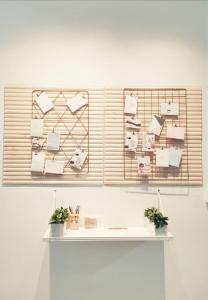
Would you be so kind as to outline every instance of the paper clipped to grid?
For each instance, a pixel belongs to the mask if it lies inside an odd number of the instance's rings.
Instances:
[[[31,124],[30,133],[31,137],[42,137],[43,133],[43,119],[33,119],[31,120]]]
[[[52,160],[46,160],[45,165],[45,174],[55,174],[60,175],[64,173],[64,169],[65,163],[64,161]]]
[[[59,151],[60,147],[60,134],[58,133],[52,132],[48,134],[47,139],[47,150],[50,151]]]
[[[45,154],[41,152],[39,153],[33,153],[32,155],[31,172],[35,172],[42,173],[44,172],[45,160]]]
[[[42,92],[39,96],[36,97],[36,100],[35,100],[41,110],[44,114],[51,110],[54,106],[54,105],[50,99],[49,98],[47,93],[46,92]]]
[[[179,114],[179,105],[178,103],[168,102],[164,102],[160,104],[160,111],[161,115],[163,115],[178,116]]]
[[[87,99],[80,94],[77,94],[77,95],[67,100],[67,105],[71,112],[73,113],[77,111],[88,104],[88,103]]]
[[[127,95],[125,98],[125,100],[124,113],[127,114],[135,115],[137,112],[137,107],[138,97],[136,96],[131,95]]]
[[[78,170],[81,170],[82,169],[87,158],[87,153],[80,149],[76,149],[73,154],[70,160],[70,166]]]
[[[172,139],[184,140],[185,136],[185,128],[183,127],[171,126],[167,126],[167,133],[166,137]]]

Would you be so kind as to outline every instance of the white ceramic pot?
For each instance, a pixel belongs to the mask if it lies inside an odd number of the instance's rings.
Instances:
[[[51,237],[63,237],[64,233],[64,224],[50,224],[50,233]]]
[[[167,233],[167,226],[162,226],[164,227],[161,227],[157,229],[155,227],[155,235],[166,235]]]

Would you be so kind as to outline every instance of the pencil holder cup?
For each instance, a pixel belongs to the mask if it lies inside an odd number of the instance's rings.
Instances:
[[[79,229],[80,219],[80,214],[73,213],[75,214],[69,214],[68,223],[68,229],[75,230]]]

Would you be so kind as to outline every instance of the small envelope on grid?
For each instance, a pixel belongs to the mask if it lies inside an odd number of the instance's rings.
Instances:
[[[152,151],[154,151],[155,141],[155,135],[150,133],[143,133],[142,142],[142,151],[154,152]]]
[[[46,92],[42,92],[39,96],[37,96],[36,100],[35,100],[38,105],[39,106],[41,110],[44,114],[51,110],[54,106],[54,105],[50,99],[49,98],[47,93]]]
[[[136,151],[138,144],[138,137],[137,133],[132,132],[128,132],[126,133],[125,146],[125,150],[127,151],[131,151],[136,152]]]
[[[40,152],[41,153],[33,153],[32,155],[31,172],[34,172],[43,173],[45,164],[45,154]]]
[[[33,137],[42,137],[43,133],[43,119],[32,119],[31,122],[30,135]]]
[[[154,115],[151,122],[148,132],[151,133],[156,134],[154,135],[160,136],[165,120],[165,119],[160,117],[156,115]]]
[[[145,156],[143,157],[138,157],[137,161],[138,167],[138,174],[141,175],[149,175],[151,171],[150,161],[150,157],[149,156]]]
[[[183,127],[171,126],[167,126],[167,135],[166,133],[167,138],[173,139],[184,140],[185,136],[185,128]]]
[[[182,149],[177,149],[173,147],[169,148],[169,165],[172,166],[176,167],[180,167],[182,156]]]
[[[130,114],[135,115],[137,112],[137,107],[138,97],[136,96],[131,95],[127,95],[125,98],[125,102],[124,111],[125,114]]]
[[[87,158],[87,153],[80,149],[76,149],[73,154],[70,160],[70,166],[78,170],[81,170]]]
[[[156,167],[169,167],[169,149],[162,149],[158,148],[157,150],[156,148]]]
[[[134,129],[139,130],[141,127],[141,121],[138,120],[133,117],[127,117],[126,122],[126,128],[129,129]]]
[[[179,114],[179,105],[178,103],[168,102],[163,102],[165,103],[161,103],[160,107],[160,111],[161,115],[167,115],[178,116]]]
[[[67,105],[71,112],[73,113],[77,111],[88,104],[88,103],[87,99],[82,96],[81,94],[78,94],[73,97],[67,100]]]
[[[39,150],[43,147],[43,143],[44,143],[43,139],[37,137],[33,137],[31,143],[32,141],[32,149],[35,150]]]
[[[55,174],[60,175],[64,173],[64,169],[65,163],[64,161],[52,160],[46,160],[45,165],[45,174]]]
[[[60,134],[58,133],[52,132],[48,134],[47,139],[47,150],[50,151],[59,151],[60,147]]]

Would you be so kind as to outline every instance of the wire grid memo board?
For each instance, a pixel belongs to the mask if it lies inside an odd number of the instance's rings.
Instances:
[[[53,89],[13,85],[5,87],[4,92],[4,148],[3,171],[3,184],[8,185],[58,185],[71,184],[75,185],[86,184],[102,184],[103,180],[103,122],[104,112],[103,101],[104,89]],[[61,150],[55,154],[55,160],[64,160],[65,164],[64,175],[49,174],[45,175],[35,175],[31,174],[31,141],[30,130],[31,120],[33,117],[44,118],[44,124],[43,139],[45,142],[43,145],[43,150],[49,159],[53,159],[54,155],[46,150],[46,134],[53,131],[61,134]],[[88,153],[88,160],[81,171],[77,171],[70,168],[67,162],[76,147],[80,147]],[[70,98],[78,92],[81,92],[88,100],[88,106],[82,108],[73,115],[66,106],[66,98]],[[51,101],[55,103],[54,108],[43,116],[41,112],[34,102],[35,96],[43,91],[46,91]]]
[[[87,90],[67,90],[63,91],[57,90],[34,90],[32,93],[32,119],[37,118],[44,119],[44,128],[43,145],[40,151],[44,151],[47,159],[56,159],[65,161],[64,173],[65,175],[74,176],[75,173],[80,174],[87,174],[89,171],[89,106],[89,94]],[[85,165],[81,171],[76,171],[70,167],[69,162],[71,158],[73,153],[76,148],[84,150],[87,155],[87,159]],[[81,108],[78,112],[74,113],[71,112],[66,105],[66,100],[73,97],[78,94],[80,94],[87,99],[87,105]],[[61,137],[60,146],[60,150],[55,154],[47,151],[46,143],[47,141],[47,135],[51,132],[58,132]],[[49,98],[52,102],[55,107],[46,114],[43,114],[36,101],[35,100],[42,92],[46,92]],[[33,152],[31,148],[31,158]]]
[[[105,156],[104,179],[105,184],[125,185],[140,184],[189,185],[202,185],[202,92],[200,89],[172,88],[125,88],[123,89],[112,89],[106,91],[105,112]],[[179,104],[179,114],[177,117],[169,116],[165,116],[165,123],[160,138],[156,138],[156,148],[174,146],[182,149],[183,153],[180,168],[171,167],[165,168],[159,168],[155,166],[155,154],[151,156],[151,171],[149,176],[142,176],[138,174],[137,160],[137,156],[141,156],[147,153],[142,151],[142,140],[140,133],[148,130],[153,115],[160,115],[160,102],[174,102]],[[125,126],[126,116],[124,113],[124,97],[131,94],[138,96],[137,114],[136,117],[140,120],[142,125],[139,131],[139,143],[135,154],[131,154],[124,150],[126,130]],[[185,140],[183,141],[166,139],[166,133],[167,125],[176,125],[185,128]]]

